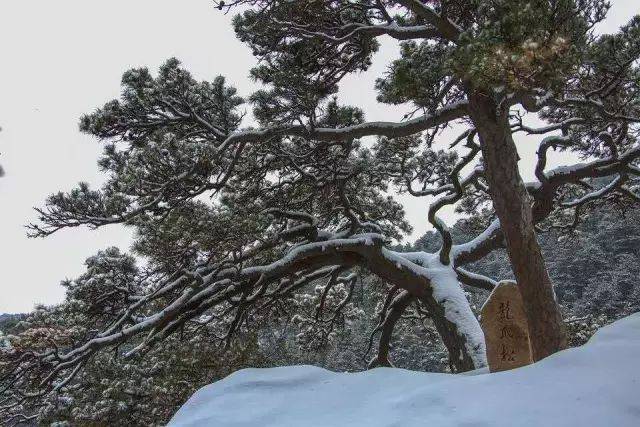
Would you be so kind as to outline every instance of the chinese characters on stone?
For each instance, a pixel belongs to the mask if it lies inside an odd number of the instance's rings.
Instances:
[[[531,352],[526,319],[520,293],[514,281],[502,281],[494,290],[483,307],[481,317],[483,330],[485,335],[488,362],[490,371],[495,372],[512,369],[532,363]]]

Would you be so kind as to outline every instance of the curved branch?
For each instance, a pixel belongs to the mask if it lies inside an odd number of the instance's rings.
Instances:
[[[465,285],[480,289],[491,291],[498,285],[498,282],[486,276],[471,272],[464,269],[458,266],[455,270],[461,283]]]
[[[457,25],[447,18],[439,15],[431,8],[419,0],[399,0],[396,2],[411,10],[416,15],[424,19],[428,23],[436,28],[444,38],[456,43],[462,31]]]
[[[564,208],[573,208],[581,206],[591,201],[601,198],[606,195],[614,191],[620,187],[624,184],[625,180],[623,175],[619,175],[609,183],[598,190],[587,194],[577,199],[566,202],[561,202],[561,206]]]
[[[542,141],[538,149],[537,153],[538,159],[535,170],[535,174],[539,181],[544,183],[547,179],[544,170],[546,166],[547,160],[547,152],[549,148],[556,148],[562,146],[566,146],[570,144],[571,138],[567,136],[559,136],[555,135],[546,138]]]
[[[219,307],[234,318],[222,340],[228,342],[229,337],[247,320],[250,307],[259,307],[261,302],[278,298],[285,289],[293,290],[317,278],[336,273],[340,268],[363,266],[386,281],[396,285],[413,298],[419,298],[428,309],[435,324],[451,354],[452,365],[459,370],[473,369],[485,365],[484,346],[480,327],[456,278],[456,274],[451,267],[440,264],[437,255],[421,253],[402,254],[384,249],[382,236],[377,234],[365,234],[304,244],[294,247],[278,260],[264,265],[205,266],[192,271],[184,271],[172,277],[171,281],[159,286],[158,290],[137,300],[103,332],[79,346],[63,353],[56,350],[30,356],[26,362],[17,363],[15,372],[34,370],[34,375],[45,366],[50,367],[40,390],[52,390],[58,377],[70,371],[73,376],[78,366],[100,351],[115,347],[136,336],[146,334],[137,346],[126,353],[125,357],[145,352],[193,319],[197,319],[213,307]],[[349,282],[349,295],[339,303],[338,311],[344,308],[353,292],[355,275],[337,279]],[[158,304],[160,296],[170,299],[163,308],[153,313]],[[274,283],[278,284],[276,291],[268,292],[267,288]],[[281,280],[290,280],[290,285],[283,288]]]
[[[382,333],[379,341],[377,354],[368,364],[368,369],[379,367],[394,367],[389,358],[389,353],[390,343],[394,328],[404,312],[414,299],[414,298],[408,291],[404,291],[393,299],[380,326]]]
[[[440,32],[430,27],[422,25],[410,26],[399,26],[396,22],[380,25],[369,25],[358,23],[352,23],[341,27],[334,30],[335,33],[344,35],[332,35],[326,32],[310,30],[298,24],[288,21],[281,21],[273,18],[274,23],[290,28],[304,37],[313,38],[319,38],[330,43],[340,44],[348,42],[352,40],[354,36],[361,35],[365,35],[371,37],[386,35],[398,40],[429,39],[441,37]]]
[[[443,107],[434,113],[403,122],[369,122],[341,128],[308,128],[304,126],[282,126],[267,128],[260,130],[249,130],[236,132],[229,135],[219,148],[221,150],[240,141],[251,142],[258,142],[276,136],[298,136],[320,141],[341,141],[360,138],[368,136],[384,136],[390,138],[395,138],[409,136],[453,121],[465,117],[468,112],[466,102],[460,102]]]
[[[452,246],[452,255],[455,266],[460,266],[474,262],[479,260],[494,250],[500,247],[504,247],[503,234],[501,229],[499,220],[495,219],[480,235],[466,243]]]
[[[451,251],[453,244],[451,233],[445,223],[439,219],[436,215],[439,210],[445,206],[454,204],[460,200],[463,196],[465,187],[476,181],[482,172],[482,169],[476,168],[471,175],[462,181],[460,181],[459,176],[460,171],[466,166],[472,162],[480,151],[480,147],[472,141],[476,133],[472,131],[467,135],[468,145],[472,150],[458,162],[453,169],[450,175],[453,185],[454,192],[437,200],[430,206],[428,214],[428,220],[441,235],[443,242],[439,254],[441,263],[448,266],[451,261]]]

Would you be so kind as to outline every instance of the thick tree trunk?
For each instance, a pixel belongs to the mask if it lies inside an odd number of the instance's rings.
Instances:
[[[470,96],[470,113],[480,139],[486,175],[495,210],[500,221],[513,271],[523,297],[528,322],[534,362],[562,349],[566,346],[566,335],[559,308],[556,302],[554,292],[536,236],[532,215],[532,203],[518,169],[518,155],[509,126],[507,112],[498,112],[493,101],[481,93],[475,92]]]

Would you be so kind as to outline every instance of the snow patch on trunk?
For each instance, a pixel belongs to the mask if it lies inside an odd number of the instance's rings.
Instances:
[[[471,309],[465,293],[458,281],[453,263],[444,266],[439,259],[439,255],[423,252],[401,253],[390,251],[383,249],[383,254],[416,273],[429,279],[432,286],[434,299],[444,308],[445,317],[457,326],[459,334],[465,338],[465,346],[476,367],[479,368],[487,365],[485,341],[482,329],[475,315]],[[402,262],[397,260],[402,258]]]

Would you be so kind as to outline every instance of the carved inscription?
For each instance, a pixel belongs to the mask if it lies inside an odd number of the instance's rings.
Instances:
[[[486,341],[487,357],[490,371],[495,372],[512,369],[530,364],[532,360],[527,324],[521,295],[516,283],[512,281],[502,281],[494,290],[483,307],[481,315],[482,325]]]

